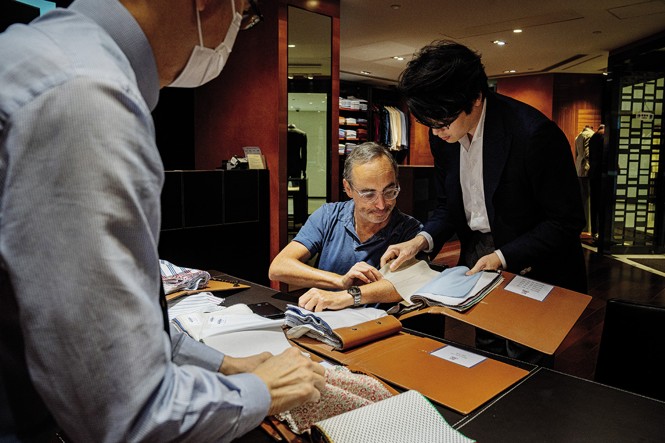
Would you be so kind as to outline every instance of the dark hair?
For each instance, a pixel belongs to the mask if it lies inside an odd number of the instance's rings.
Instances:
[[[434,126],[455,117],[462,111],[470,113],[474,103],[481,95],[485,97],[489,91],[488,80],[479,55],[465,46],[449,40],[438,40],[422,48],[407,65],[406,69],[400,75],[398,88],[405,100],[410,111],[418,121],[428,126]]]
[[[343,178],[352,183],[352,170],[356,165],[365,164],[379,157],[384,157],[389,160],[395,175],[396,180],[398,176],[398,166],[392,154],[384,147],[374,142],[368,142],[355,146],[347,156],[345,160],[343,171]]]

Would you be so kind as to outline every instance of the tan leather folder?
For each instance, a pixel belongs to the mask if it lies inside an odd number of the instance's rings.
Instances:
[[[430,352],[445,346],[442,342],[401,332],[368,344],[345,351],[335,351],[331,346],[307,337],[302,337],[295,340],[299,345],[326,358],[342,364],[359,368],[401,388],[417,390],[431,400],[463,414],[470,413],[527,375],[528,371],[488,358],[469,369],[465,367],[431,355]]]
[[[432,307],[402,315],[400,320],[424,314],[443,314],[480,328],[550,355],[554,353],[568,334],[591,300],[590,296],[555,286],[542,302],[505,290],[505,286],[514,278],[515,274],[503,272],[504,280],[501,285],[493,290],[480,302],[469,310],[462,313],[443,307]]]
[[[402,325],[400,321],[393,316],[390,315],[362,323],[354,326],[334,329],[333,331],[342,344],[340,350],[346,350],[368,343],[381,339],[381,338],[395,334],[402,329]]]

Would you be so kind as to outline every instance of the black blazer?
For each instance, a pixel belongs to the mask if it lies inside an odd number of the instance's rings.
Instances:
[[[579,237],[585,221],[580,191],[571,150],[565,135],[555,124],[536,109],[514,99],[490,92],[488,96],[483,139],[483,174],[485,198],[490,226],[496,248],[501,250],[506,260],[509,272],[520,274],[547,283],[581,292],[587,291],[586,269]],[[430,146],[435,162],[438,205],[423,229],[434,237],[434,255],[455,233],[460,240],[463,258],[471,232],[466,221],[460,182],[460,144],[445,142],[430,132]]]

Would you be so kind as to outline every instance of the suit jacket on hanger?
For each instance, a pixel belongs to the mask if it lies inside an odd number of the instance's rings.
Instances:
[[[483,145],[483,175],[485,200],[495,247],[501,250],[507,262],[507,271],[519,274],[523,271],[526,277],[580,292],[587,292],[586,271],[579,237],[585,221],[576,172],[569,144],[563,132],[550,120],[534,108],[511,98],[490,92],[487,98]],[[430,132],[430,146],[435,162],[438,205],[432,216],[425,225],[425,229],[434,239],[434,254],[456,233],[460,241],[463,255],[471,233],[466,220],[460,182],[460,144],[445,142]]]

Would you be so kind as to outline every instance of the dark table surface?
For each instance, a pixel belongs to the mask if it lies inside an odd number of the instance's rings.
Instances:
[[[439,405],[435,405],[447,422],[468,437],[483,442],[665,442],[665,402],[652,399],[544,368],[535,367],[531,365],[487,353],[437,337],[428,337],[530,370],[526,378],[472,413],[466,416]],[[237,278],[251,288],[223,292],[215,294],[224,298],[227,306],[239,303],[249,304],[267,301],[281,309],[286,309],[287,304],[296,304],[298,296],[277,291],[267,287]],[[247,442],[269,442],[273,441],[265,432],[257,428],[236,441]],[[212,271],[211,274],[223,276],[236,281],[232,276]],[[428,335],[413,329],[407,329],[411,334]],[[455,381],[449,381],[453,390]]]

